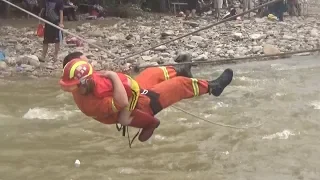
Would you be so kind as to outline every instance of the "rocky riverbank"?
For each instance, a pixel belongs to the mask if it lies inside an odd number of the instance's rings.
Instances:
[[[243,20],[231,21],[198,33],[159,47],[127,60],[131,64],[138,64],[143,65],[163,63],[172,63],[175,56],[180,52],[188,52],[192,54],[194,61],[259,55],[316,48],[320,47],[320,21],[313,17],[306,18],[302,17],[286,17],[284,22],[271,21],[264,18],[253,18],[249,20]],[[93,25],[88,22],[74,28],[67,29],[69,31],[75,33],[85,38],[89,42],[102,46],[109,52],[115,54],[121,58],[135,52],[148,48],[159,43],[167,41],[213,23],[215,20],[207,18],[195,20],[191,22],[181,18],[165,16],[160,19],[151,17],[147,18],[125,19],[118,19],[117,23],[111,26],[102,27],[98,25]],[[0,28],[0,48],[6,55],[5,61],[0,61],[0,72],[1,76],[10,76],[20,74],[34,77],[45,76],[60,76],[62,71],[61,62],[51,62],[50,58],[44,63],[40,63],[37,56],[40,56],[42,49],[42,39],[35,36],[35,27],[18,28],[7,26]],[[84,42],[72,43],[67,44],[65,41],[59,56],[60,61],[70,52],[75,51],[81,51],[87,54],[96,70],[107,69],[119,70],[124,67],[115,64],[115,58],[100,50]],[[49,55],[51,55],[54,47],[51,45]],[[66,40],[72,37],[66,34],[65,39]],[[100,24],[104,24],[103,19]]]

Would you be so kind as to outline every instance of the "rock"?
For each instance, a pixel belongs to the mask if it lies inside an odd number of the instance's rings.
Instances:
[[[283,35],[283,39],[290,40],[296,39],[292,36],[286,35]]]
[[[263,49],[263,47],[261,46],[254,46],[252,47],[252,51],[254,54],[258,54],[257,53],[262,51]]]
[[[96,62],[93,66],[93,67],[96,71],[97,69],[98,71],[103,69],[101,64],[99,62],[95,61]]]
[[[7,66],[6,62],[2,61],[0,61],[0,70],[3,71],[7,70]]]
[[[88,34],[89,36],[96,37],[105,37],[104,33],[102,31],[98,30],[91,32],[89,30]]]
[[[264,38],[266,36],[263,34],[254,34],[250,35],[250,38],[253,40],[259,40]]]
[[[266,19],[264,18],[255,18],[255,21],[258,23],[262,23],[266,22]]]
[[[233,33],[233,37],[235,40],[239,40],[243,39],[243,37],[242,33]]]
[[[202,54],[197,57],[192,60],[194,61],[206,61],[210,58],[207,57],[209,56],[205,54]]]
[[[313,28],[310,32],[310,35],[313,37],[318,37],[319,35],[319,33],[317,29]]]
[[[151,66],[158,65],[158,63],[156,62],[143,62],[145,63],[141,63],[139,66],[143,67],[147,66]]]
[[[149,61],[154,62],[161,62],[162,61],[160,57],[156,56],[153,56],[151,60]]]
[[[50,65],[46,65],[45,68],[50,70],[54,70],[56,68],[54,66]]]
[[[28,64],[35,67],[39,67],[40,66],[40,62],[38,57],[34,55],[27,56],[28,58]]]
[[[123,40],[125,39],[125,35],[121,33],[119,33],[117,34],[112,36],[107,39],[114,41]]]
[[[40,66],[40,62],[37,56],[33,55],[26,55],[18,57],[17,64],[23,64],[30,65],[35,67],[39,67]]]
[[[171,57],[171,54],[169,53],[162,53],[159,55],[166,58]]]
[[[190,44],[186,44],[185,46],[190,49],[196,48],[198,46]]]
[[[204,38],[200,36],[191,36],[191,40],[195,42],[199,43],[205,40],[204,39]]]
[[[125,42],[125,47],[130,48],[132,48],[134,45],[135,44],[131,42],[127,42],[126,44]]]
[[[150,56],[141,56],[142,60],[145,61],[151,61],[152,57]]]
[[[23,63],[20,67],[24,69],[24,71],[31,72],[34,70],[34,67],[30,65],[24,64]]]
[[[15,58],[11,57],[7,57],[6,60],[7,65],[12,66],[17,64],[17,62]]]
[[[129,40],[133,38],[134,36],[131,34],[130,34],[126,36],[126,40]]]
[[[95,44],[97,41],[98,40],[92,39],[86,39],[88,43],[90,43]]]
[[[232,56],[236,53],[234,51],[230,49],[230,50],[227,51],[227,55],[228,54]]]
[[[157,51],[163,51],[167,50],[167,47],[165,45],[161,45],[161,46],[155,48],[154,50]]]
[[[193,27],[198,27],[199,25],[199,23],[195,22],[186,21],[182,23],[188,25],[189,25]]]
[[[272,45],[268,44],[265,44],[263,47],[263,51],[265,55],[271,55],[280,53],[280,50],[276,47]]]
[[[161,37],[164,38],[168,36],[173,36],[174,35],[174,31],[170,30],[169,30],[167,31],[166,31],[162,33],[161,32]]]
[[[198,45],[198,47],[203,48],[204,48],[208,47],[208,44],[204,42],[200,42]]]

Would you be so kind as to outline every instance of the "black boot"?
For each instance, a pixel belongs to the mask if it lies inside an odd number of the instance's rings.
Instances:
[[[212,93],[215,96],[221,96],[219,95],[223,92],[224,88],[230,84],[233,78],[233,71],[230,69],[226,69],[217,79],[210,81],[208,81],[209,87],[208,93],[211,95]]]
[[[174,66],[174,68],[176,71],[177,72],[177,76],[182,76],[192,78],[193,76],[191,72],[191,70],[192,64],[180,64],[182,65],[178,65]],[[179,54],[174,60],[175,62],[180,63],[188,62],[192,62],[192,56],[190,54],[186,53],[181,53],[183,54]]]

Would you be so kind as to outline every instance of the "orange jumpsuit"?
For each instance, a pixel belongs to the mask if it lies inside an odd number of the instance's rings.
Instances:
[[[91,74],[91,78],[95,83],[95,85],[93,93],[96,97],[102,98],[113,95],[113,87],[112,82],[111,80],[107,78],[102,76],[101,74],[97,72],[93,72],[92,76]],[[128,97],[129,99],[132,95],[132,91],[127,82],[127,78],[128,79],[126,75],[121,73],[117,73],[117,74],[123,85],[126,91]]]
[[[140,95],[136,109],[139,109],[151,115],[155,115],[163,109],[168,107],[181,100],[190,98],[202,95],[208,93],[208,82],[205,80],[199,80],[194,78],[190,78],[179,76],[173,78],[164,82],[163,77],[164,76],[155,76],[159,74],[153,74],[153,68],[147,69],[136,77],[135,80],[139,83],[142,94]],[[171,74],[174,75],[174,73]]]
[[[75,102],[80,110],[86,115],[93,118],[102,123],[107,124],[113,124],[117,123],[118,115],[118,110],[125,107],[121,107],[114,101],[112,96],[103,98],[102,99],[92,94],[86,95],[87,96],[82,95],[78,92],[73,92],[72,94]],[[137,78],[140,82],[139,86],[142,88],[149,88],[156,84],[172,78],[176,77],[177,73],[173,67],[161,67],[159,68],[148,68],[141,72]]]
[[[139,85],[142,90],[142,94],[140,94],[136,108],[151,115],[155,115],[163,109],[183,99],[191,98],[197,96],[208,93],[208,82],[203,80],[199,80],[192,78],[177,76],[175,71],[173,67],[160,68],[154,67],[156,68],[148,68],[140,73],[135,79]],[[100,99],[92,95],[83,96],[76,92],[73,95],[75,101],[81,111],[88,116],[92,117],[98,121],[107,124],[113,124],[117,123],[118,113],[114,113],[114,110],[112,106],[113,99],[112,97],[108,97]],[[124,108],[116,105],[119,109]]]

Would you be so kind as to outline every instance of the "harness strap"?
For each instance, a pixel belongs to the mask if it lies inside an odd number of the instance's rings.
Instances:
[[[142,89],[141,88],[140,93],[147,96],[150,100],[150,106],[153,113],[153,115],[155,115],[161,111],[163,109],[162,106],[159,101],[159,96],[161,96],[157,93],[151,90]]]
[[[141,88],[140,93],[147,96],[150,100],[150,106],[153,113],[153,115],[155,115],[161,111],[163,109],[159,101],[159,94],[153,91],[149,90],[142,89]],[[130,137],[129,130],[128,126],[125,126],[116,124],[116,127],[118,131],[121,131],[122,129],[122,136],[125,136],[127,132],[129,147],[132,148],[132,145],[137,136],[140,134],[141,129],[138,130],[138,131],[132,139],[131,141]]]
[[[127,132],[128,141],[130,149],[131,147],[132,149],[132,145],[137,136],[140,134],[141,129],[138,130],[138,131],[132,139],[131,141],[130,139],[130,135],[128,129],[129,129],[128,126],[125,126],[116,124],[116,127],[118,131],[121,131],[122,129],[122,136],[125,136]]]

